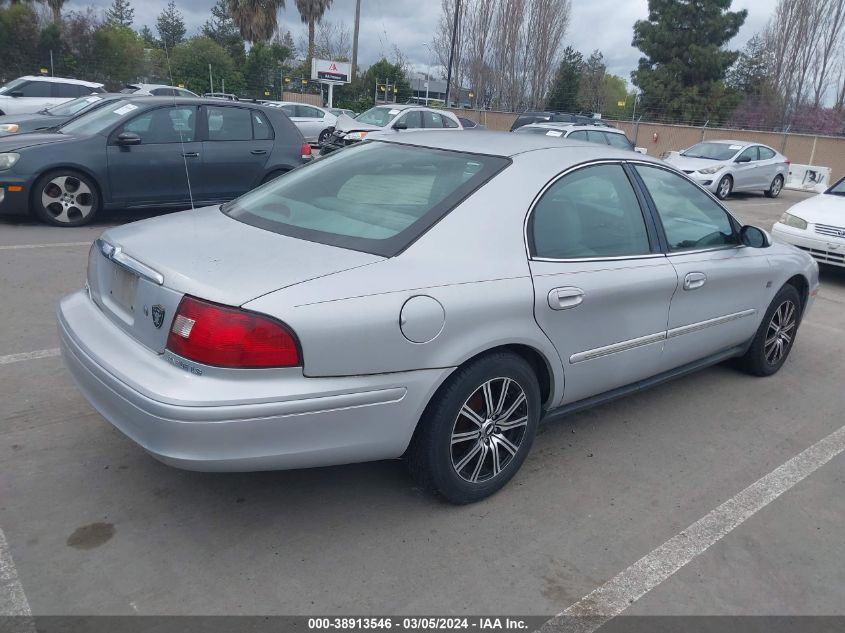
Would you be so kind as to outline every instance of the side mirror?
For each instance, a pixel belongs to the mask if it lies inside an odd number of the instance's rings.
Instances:
[[[747,156],[740,156],[734,161],[737,163],[747,163],[751,162],[751,158]]]
[[[141,145],[141,140],[140,136],[134,133],[130,132],[121,132],[117,137],[116,141],[117,145],[124,146]]]
[[[10,93],[10,96],[14,98],[19,98],[24,96],[24,93],[21,91],[14,91]]]
[[[743,245],[754,248],[768,248],[771,244],[771,240],[768,234],[760,228],[754,226],[746,225],[740,229],[740,237]]]
[[[398,122],[392,126],[396,130],[406,130],[409,128],[408,127],[407,123],[403,122]]]

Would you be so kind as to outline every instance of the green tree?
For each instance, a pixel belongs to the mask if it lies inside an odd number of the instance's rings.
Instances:
[[[33,9],[27,4],[15,4],[6,9],[0,9],[0,76],[7,81],[21,75],[37,72],[38,68],[38,51],[39,37],[38,18]]]
[[[63,75],[67,74],[64,63],[64,46],[62,40],[60,28],[54,22],[50,22],[42,30],[39,36],[38,49],[38,56],[40,65],[44,67],[50,67],[51,54],[53,62],[53,69],[56,74]]]
[[[315,28],[316,23],[320,22],[326,11],[332,5],[332,0],[294,0],[302,21],[308,25],[308,46],[307,61],[309,62],[314,57],[316,33]]]
[[[595,50],[583,65],[581,73],[578,97],[578,104],[581,109],[593,113],[600,113],[605,109],[606,86],[605,79],[607,73],[603,55],[599,50]]]
[[[282,75],[285,70],[284,64],[291,54],[291,50],[278,42],[268,44],[257,42],[251,46],[244,65],[244,77],[247,93],[251,96],[257,98],[265,98],[264,91],[269,91],[272,96],[280,95],[282,88]]]
[[[176,7],[175,0],[169,0],[167,5],[157,18],[156,27],[161,41],[166,50],[172,49],[177,45],[183,42],[185,38],[186,29],[182,13]]]
[[[128,0],[114,0],[107,10],[105,18],[107,23],[125,27],[131,27],[134,19],[134,9]]]
[[[550,110],[572,112],[578,110],[577,98],[579,93],[581,73],[584,65],[583,55],[568,45],[563,51],[562,58],[550,87],[547,99],[547,106]]]
[[[244,40],[238,28],[229,12],[228,0],[217,0],[216,4],[211,8],[211,18],[204,23],[201,34],[215,41],[226,50],[236,63],[243,63],[245,56],[245,49]]]
[[[144,61],[144,42],[134,31],[127,27],[107,22],[94,32],[94,54],[99,61],[98,76],[109,88],[118,89],[127,83],[136,80],[141,73]]]
[[[173,74],[173,80],[177,85],[182,84],[187,88],[200,94],[210,91],[209,74],[209,64],[211,67],[215,84],[214,88],[218,91],[224,80],[227,92],[239,93],[244,89],[243,77],[228,52],[219,44],[210,38],[203,36],[197,36],[175,47],[171,54],[171,66]]]
[[[738,53],[723,48],[737,33],[747,17],[747,10],[730,12],[731,0],[649,0],[649,19],[637,21],[634,27],[633,45],[645,53],[632,75],[634,84],[642,90],[641,103],[646,112],[653,116],[684,122],[701,122],[721,115],[726,91],[724,83],[726,72],[738,57]]]
[[[623,117],[629,109],[633,102],[629,98],[626,85],[625,80],[621,77],[607,73],[604,77],[604,106],[602,113],[617,118]],[[624,104],[621,106],[617,105],[620,103]]]
[[[411,87],[407,79],[401,63],[391,63],[386,58],[382,58],[362,73],[360,69],[352,83],[336,88],[334,95],[335,107],[349,108],[359,113],[374,106],[374,92],[377,83],[382,85],[386,81],[390,81],[391,89],[395,85],[399,91],[391,96],[391,101],[394,97],[398,103],[404,103],[412,94]],[[379,91],[379,99],[384,99],[384,93]]]
[[[145,25],[141,30],[139,34],[146,48],[159,48],[159,43],[156,38],[149,26]]]
[[[271,39],[277,28],[278,22],[278,11],[285,8],[285,0],[227,0],[229,7],[229,12],[245,40],[251,42],[265,42]]]

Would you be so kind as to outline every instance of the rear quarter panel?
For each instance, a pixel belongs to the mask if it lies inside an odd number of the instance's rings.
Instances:
[[[301,157],[301,147],[305,142],[305,138],[295,124],[286,116],[282,110],[275,108],[262,108],[261,111],[270,121],[274,131],[274,137],[273,147],[265,166],[265,173],[281,170],[290,170],[304,163]]]

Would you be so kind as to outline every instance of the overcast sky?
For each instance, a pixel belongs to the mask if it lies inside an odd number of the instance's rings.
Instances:
[[[390,58],[394,44],[399,46],[411,64],[422,70],[428,62],[429,54],[424,44],[432,41],[440,13],[440,0],[362,0],[359,64],[368,65],[385,55]],[[586,55],[597,48],[602,51],[608,64],[608,70],[630,81],[630,73],[636,66],[641,52],[631,46],[632,28],[635,20],[647,18],[647,0],[572,0],[571,24],[565,38],[564,45],[570,44]],[[730,46],[740,49],[751,36],[763,28],[773,12],[777,0],[734,0],[732,9],[748,9],[748,17],[742,29]],[[214,0],[177,0],[177,5],[185,16],[189,35],[194,34],[206,20]],[[155,19],[168,0],[132,0],[135,11],[135,27],[139,29],[146,24],[155,30]],[[335,0],[323,19],[347,24],[351,30],[354,18],[355,0]],[[281,13],[282,27],[291,30],[297,43],[304,28],[292,0],[287,0],[287,9]],[[66,7],[79,8],[92,4],[98,8],[108,6],[112,0],[70,0]]]

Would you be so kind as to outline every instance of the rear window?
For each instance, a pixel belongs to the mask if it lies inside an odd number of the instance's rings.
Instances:
[[[367,142],[326,157],[275,180],[223,206],[223,212],[247,224],[293,237],[389,257],[399,253],[464,199],[510,163],[505,158],[377,142]]]

